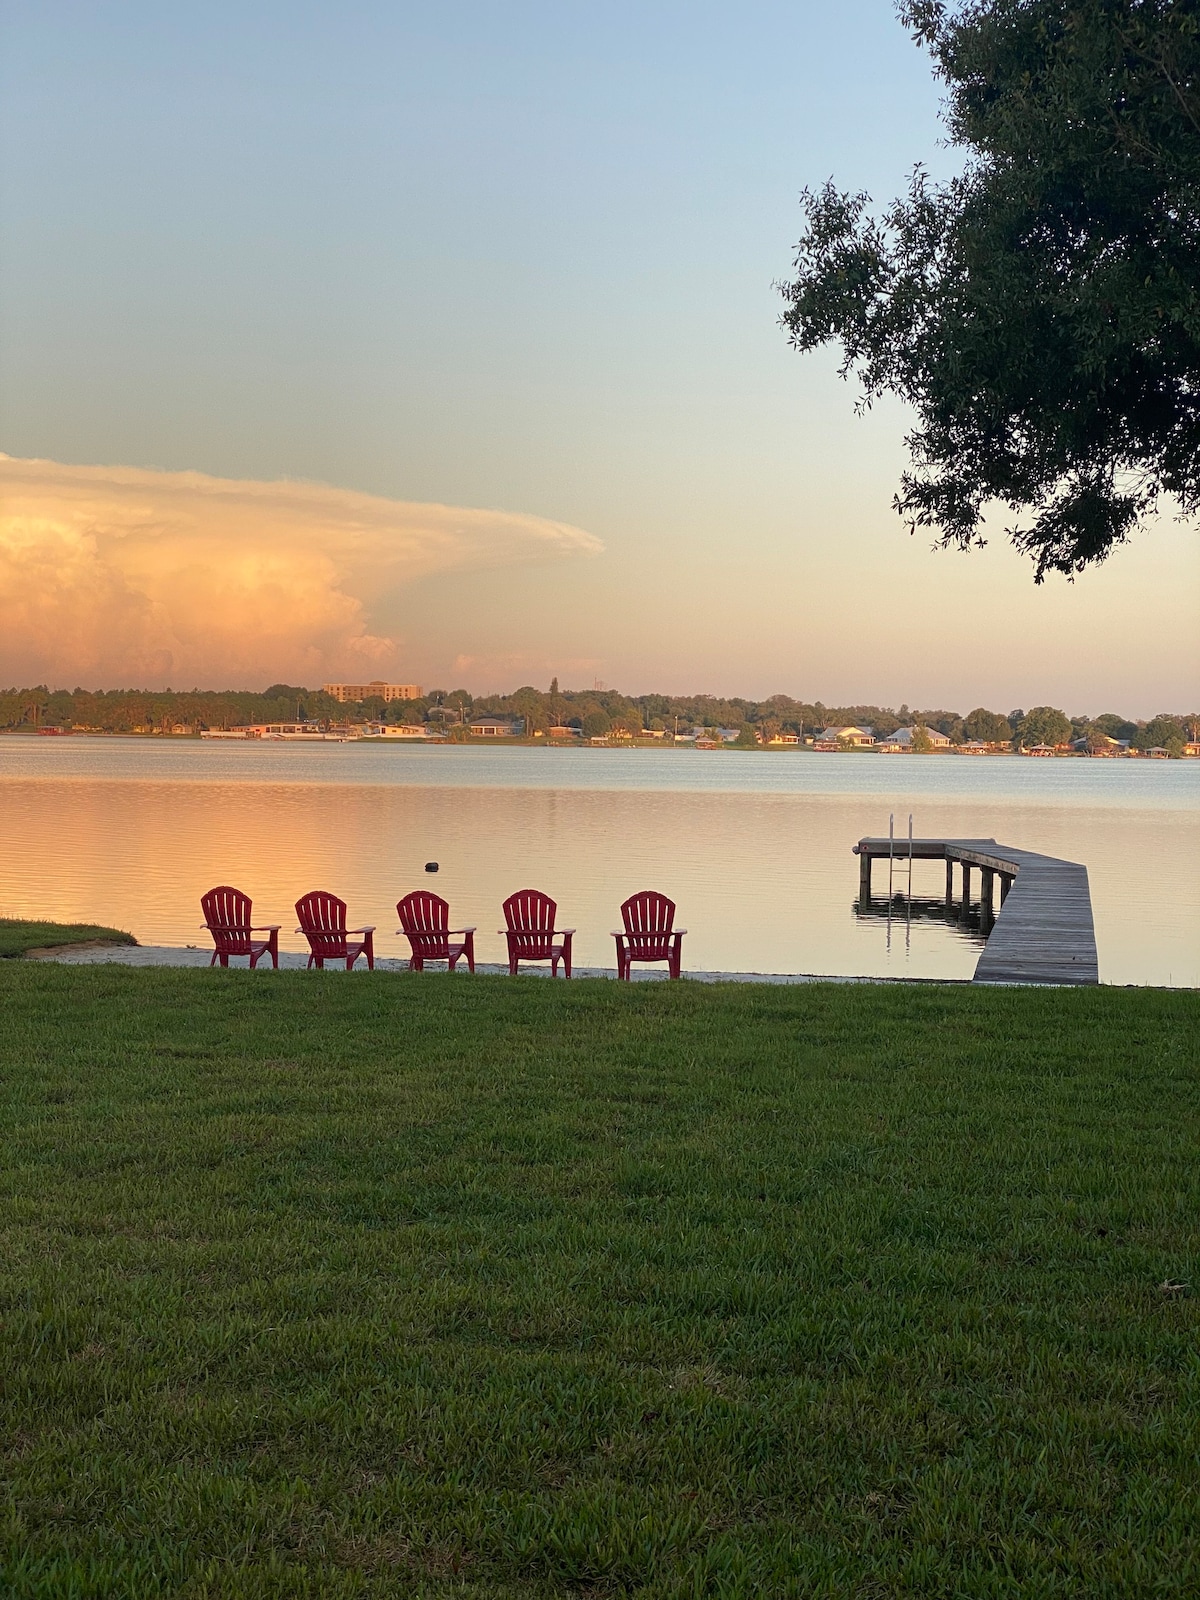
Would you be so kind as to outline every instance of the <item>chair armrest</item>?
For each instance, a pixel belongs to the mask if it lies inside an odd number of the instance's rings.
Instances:
[[[464,927],[459,929],[446,929],[447,935],[459,933],[474,933],[477,929],[477,925],[473,925],[468,927]]]
[[[345,930],[347,934],[354,933],[367,933],[375,931],[375,925],[362,926],[364,927]]]
[[[552,934],[568,936],[572,935],[577,931],[574,927],[567,929],[557,929],[551,930]]]
[[[247,931],[280,931],[281,925],[255,925],[250,927]]]
[[[611,936],[617,939],[623,939],[629,936],[625,930],[611,930]]]
[[[682,937],[689,930],[683,929],[675,929],[670,932],[670,937]]]

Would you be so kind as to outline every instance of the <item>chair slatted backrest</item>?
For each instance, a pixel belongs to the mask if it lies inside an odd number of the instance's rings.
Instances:
[[[630,897],[621,907],[622,919],[632,948],[640,954],[646,954],[653,949],[661,949],[665,952],[672,931],[676,907],[674,902],[657,891],[643,891]]]
[[[252,905],[251,898],[232,886],[222,885],[212,889],[202,896],[201,903],[206,924],[214,939],[218,952],[227,955],[246,955],[250,953],[250,932]]]
[[[551,953],[551,936],[554,931],[557,908],[556,902],[543,892],[531,888],[515,892],[502,905],[508,932],[510,951],[514,948],[531,959],[537,959]]]
[[[344,956],[346,952],[346,903],[328,891],[311,891],[298,901],[295,908],[300,925],[308,940],[313,953],[323,956]]]
[[[396,907],[402,930],[409,938],[414,952],[433,959],[444,959],[448,948],[449,906],[447,901],[428,890],[412,891],[398,903]]]
[[[529,933],[548,933],[554,930],[557,907],[556,902],[543,892],[532,889],[525,889],[516,892],[503,902],[503,910],[507,927],[510,931]]]

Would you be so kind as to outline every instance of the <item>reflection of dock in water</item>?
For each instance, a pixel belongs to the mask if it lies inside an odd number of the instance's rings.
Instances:
[[[887,895],[872,895],[865,905],[861,897],[853,903],[854,914],[861,919],[888,921],[898,927],[910,922],[924,921],[953,926],[965,942],[983,946],[986,942],[986,935],[980,931],[979,906],[973,905],[964,919],[957,904],[948,909],[942,898],[914,895],[910,898],[904,891],[898,891],[889,899]]]
[[[978,929],[987,939],[974,973],[976,983],[1097,984],[1098,962],[1087,872],[1085,866],[999,844],[991,839],[865,838],[861,839],[854,848],[860,859],[859,912],[864,915],[929,915],[894,899],[875,902],[871,895],[873,862],[881,860],[908,867],[911,860],[936,859],[945,861],[945,894],[941,902],[923,900],[923,906],[939,905],[942,920],[957,919],[964,928],[971,927],[976,915],[972,902],[972,877],[978,872]],[[954,894],[956,865],[961,886],[957,901]],[[998,880],[1000,906],[995,907]]]

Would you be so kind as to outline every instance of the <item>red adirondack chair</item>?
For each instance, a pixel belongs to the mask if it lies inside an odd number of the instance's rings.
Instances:
[[[474,939],[475,926],[452,931],[449,927],[449,906],[445,900],[429,891],[422,890],[409,893],[396,906],[401,926],[397,933],[407,936],[411,947],[409,970],[423,972],[425,960],[447,960],[450,972],[454,971],[458,959],[465,957],[470,973],[475,972]],[[460,937],[462,942],[450,942]]]
[[[215,947],[209,967],[219,962],[222,967],[227,967],[231,956],[248,956],[250,969],[254,969],[259,959],[266,953],[270,956],[273,967],[278,968],[278,925],[251,926],[252,901],[246,894],[228,885],[215,887],[202,896],[201,903],[207,929],[213,937]],[[268,933],[268,939],[259,941],[252,938],[254,932]]]
[[[331,893],[317,890],[309,892],[298,901],[295,907],[300,926],[296,931],[304,933],[310,945],[309,968],[314,965],[323,971],[325,960],[345,960],[346,970],[351,970],[359,956],[363,955],[370,970],[374,968],[373,925],[351,930],[346,927],[346,903]],[[351,942],[350,934],[363,936],[356,942]]]
[[[502,905],[507,927],[499,931],[507,936],[510,975],[517,975],[519,961],[550,960],[552,976],[556,976],[559,960],[563,962],[565,978],[570,979],[572,971],[572,937],[575,929],[556,930],[555,926],[556,902],[542,892],[532,889],[514,892]]]
[[[680,978],[681,942],[686,929],[674,929],[675,903],[659,892],[643,891],[630,897],[621,907],[624,929],[613,933],[616,943],[619,980],[629,981],[631,963],[667,961],[669,965],[669,978]]]

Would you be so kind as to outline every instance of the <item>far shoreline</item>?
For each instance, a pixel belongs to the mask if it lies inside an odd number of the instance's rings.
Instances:
[[[922,751],[900,751],[861,747],[834,750],[815,748],[812,744],[768,746],[739,745],[733,742],[711,743],[680,739],[557,739],[513,737],[456,740],[439,737],[407,738],[350,734],[290,735],[251,737],[208,731],[176,733],[71,729],[48,730],[23,727],[0,729],[0,737],[26,741],[70,739],[185,745],[214,745],[258,748],[288,746],[310,749],[315,746],[350,744],[410,751],[443,748],[479,751],[531,749],[578,751],[674,752],[710,755],[733,754],[774,757],[805,756],[881,757],[894,760],[965,757],[974,760],[1006,759],[1103,761],[1115,764],[1198,760],[1196,755],[1136,751],[1098,754],[1073,749],[1037,750],[996,749],[981,751],[954,746]]]

